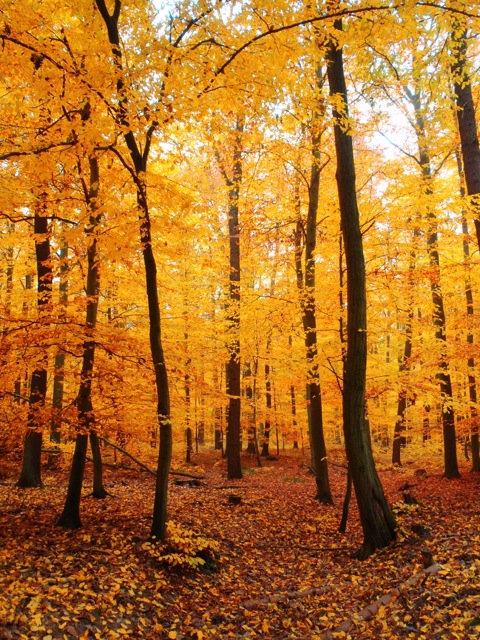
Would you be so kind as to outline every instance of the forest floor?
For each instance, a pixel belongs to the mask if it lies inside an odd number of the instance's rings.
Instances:
[[[462,465],[462,478],[454,480],[443,479],[440,467],[422,461],[399,468],[379,463],[379,471],[387,495],[396,512],[399,528],[397,542],[361,563],[350,556],[361,545],[361,532],[353,498],[346,534],[337,533],[346,479],[342,466],[330,466],[335,507],[321,506],[314,500],[314,482],[302,453],[291,451],[257,469],[254,457],[244,457],[245,475],[241,481],[226,481],[225,464],[214,452],[198,454],[190,471],[206,476],[198,487],[171,485],[168,517],[177,524],[219,544],[217,568],[207,565],[200,569],[168,566],[157,558],[148,540],[153,500],[154,478],[138,471],[106,470],[105,484],[110,494],[104,501],[88,496],[91,477],[88,468],[82,507],[83,528],[71,533],[55,526],[65,498],[67,478],[66,469],[44,470],[44,488],[21,490],[15,487],[17,467],[0,458],[0,636],[1,640],[112,639],[286,639],[367,638],[467,639],[480,637],[480,476],[469,472],[468,462]],[[421,549],[427,545],[440,569],[431,574],[422,574]],[[408,492],[421,504],[406,505],[401,488],[408,484]],[[228,502],[232,493],[242,499],[239,505]],[[365,612],[365,607],[377,602],[373,616]],[[427,475],[414,471],[422,467]]]

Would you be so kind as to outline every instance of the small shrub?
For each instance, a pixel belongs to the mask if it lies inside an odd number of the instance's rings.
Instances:
[[[219,543],[213,540],[198,535],[191,530],[170,521],[167,524],[167,531],[166,542],[162,545],[158,544],[153,541],[143,543],[142,548],[150,554],[152,558],[164,565],[180,568],[188,568],[201,569],[209,571],[215,571],[217,567]]]

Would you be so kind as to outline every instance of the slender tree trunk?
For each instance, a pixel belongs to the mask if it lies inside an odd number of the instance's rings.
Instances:
[[[245,401],[242,408],[243,417],[243,421],[247,426],[247,445],[246,452],[251,455],[256,455],[257,451],[256,446],[256,438],[254,417],[254,410],[255,400],[254,389],[255,381],[253,372],[250,363],[246,363],[243,375],[244,381],[244,393]]]
[[[237,117],[233,159],[233,174],[231,178],[223,171],[225,181],[229,189],[229,210],[228,214],[230,270],[229,279],[229,299],[228,314],[229,332],[228,359],[226,367],[226,389],[229,400],[227,419],[226,448],[228,479],[241,479],[242,475],[240,454],[241,446],[240,442],[241,428],[241,392],[240,327],[240,238],[239,215],[239,201],[243,170],[242,159],[242,137],[244,126],[243,118]]]
[[[157,417],[159,425],[159,449],[151,534],[152,538],[164,541],[166,535],[168,482],[172,453],[172,432],[169,387],[161,334],[161,318],[157,284],[157,270],[152,241],[151,223],[145,178],[151,142],[158,123],[153,121],[147,132],[144,146],[140,147],[130,124],[128,94],[125,87],[124,73],[118,26],[121,7],[121,0],[115,0],[113,14],[109,13],[104,0],[94,0],[106,26],[114,62],[118,105],[118,125],[122,128],[123,136],[132,160],[131,175],[136,188],[137,204],[140,226],[140,239],[144,264],[149,316],[149,332],[151,356],[154,369],[157,400]]]
[[[83,482],[88,443],[88,433],[92,434],[95,429],[95,419],[92,401],[91,391],[95,354],[95,339],[94,335],[97,321],[99,288],[100,282],[97,248],[96,230],[100,220],[100,214],[95,213],[98,208],[99,172],[97,157],[91,156],[89,160],[90,177],[88,192],[85,186],[85,195],[89,214],[89,224],[85,231],[88,239],[87,262],[85,339],[83,345],[83,355],[79,389],[76,401],[78,417],[78,430],[69,480],[69,485],[63,511],[58,521],[58,525],[68,529],[76,529],[81,526],[80,509],[81,493]],[[96,434],[91,440],[94,463],[94,477],[97,470],[97,475],[94,481],[94,497],[104,498],[106,493],[103,487],[102,476],[98,476],[99,465],[101,468],[100,451]]]
[[[41,486],[41,453],[43,424],[42,411],[45,405],[45,400],[47,389],[47,378],[48,356],[46,351],[42,356],[31,376],[27,430],[24,445],[24,451],[22,469],[17,485],[24,488],[31,487]],[[37,274],[37,303],[39,322],[45,321],[46,315],[51,307],[52,280],[53,278],[50,251],[48,220],[45,209],[45,195],[41,194],[34,213],[34,227]]]
[[[365,266],[355,184],[355,166],[351,133],[347,127],[348,108],[346,84],[344,74],[342,49],[330,42],[327,55],[328,65],[327,70],[331,96],[343,100],[343,109],[334,108],[333,113],[335,120],[334,128],[337,159],[337,181],[347,274],[347,347],[343,391],[343,425],[347,457],[357,500],[364,537],[362,546],[356,554],[362,560],[372,554],[375,550],[386,546],[395,539],[395,519],[386,500],[374,463],[369,432],[365,420],[365,398],[367,353],[366,316],[366,287]],[[341,30],[341,21],[337,20],[334,28]]]
[[[265,424],[261,455],[265,457],[269,455],[269,449],[271,425],[272,396],[271,387],[270,371],[271,371],[269,360],[268,361],[270,350],[270,338],[267,345],[267,360],[264,367],[266,400],[266,405]]]
[[[401,466],[401,447],[405,434],[405,415],[407,407],[407,389],[403,379],[403,375],[410,370],[410,360],[412,352],[412,328],[414,316],[414,307],[413,298],[409,302],[405,338],[404,349],[400,363],[399,371],[401,388],[399,392],[397,404],[397,415],[394,429],[394,433],[392,449],[392,464],[396,464]],[[410,255],[411,258],[409,268],[409,286],[410,292],[413,291],[414,283],[415,255],[415,248]],[[413,234],[414,244],[420,232],[416,228]]]
[[[430,280],[433,312],[433,322],[435,329],[435,336],[440,353],[439,372],[435,375],[439,383],[442,402],[442,418],[444,453],[444,476],[450,478],[459,477],[457,457],[455,427],[452,386],[447,359],[446,350],[447,337],[446,332],[446,321],[443,296],[440,280],[440,261],[438,249],[438,241],[437,220],[433,209],[429,207],[427,213],[428,230],[427,247],[431,270]],[[426,196],[433,195],[431,163],[427,144],[425,123],[418,94],[409,94],[410,100],[415,112],[416,130],[422,176]]]
[[[321,170],[321,132],[320,128],[323,124],[323,113],[319,112],[315,114],[311,132],[312,142],[312,158],[306,226],[304,231],[300,217],[298,217],[295,238],[295,259],[298,290],[300,294],[308,377],[306,387],[307,410],[313,469],[316,480],[316,498],[320,503],[333,504],[329,480],[326,448],[323,425],[323,415],[318,357],[315,299],[315,281],[316,277],[315,256],[317,228],[317,216]],[[317,78],[317,89],[320,94],[323,81],[322,71],[319,67],[316,72]],[[302,238],[304,236],[305,256],[303,270],[301,258],[303,252]]]
[[[55,443],[59,444],[61,432],[64,389],[64,378],[65,352],[62,346],[58,345],[54,363],[54,373],[52,403],[52,417],[50,427],[50,440]],[[60,298],[60,306],[61,310],[60,315],[64,319],[66,306],[68,299],[68,281],[67,277],[68,267],[68,246],[64,245],[59,250],[59,258],[61,262],[60,269],[60,282],[59,286]]]

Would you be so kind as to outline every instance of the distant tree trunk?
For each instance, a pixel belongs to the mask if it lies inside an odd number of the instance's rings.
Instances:
[[[413,299],[409,303],[405,335],[404,350],[400,361],[399,372],[402,386],[399,391],[397,405],[397,415],[395,424],[392,451],[392,464],[396,464],[401,466],[401,447],[405,434],[405,415],[407,407],[407,389],[402,379],[402,374],[410,370],[410,360],[412,352],[412,328],[414,316],[414,312]],[[415,248],[410,252],[409,279],[409,290],[413,291],[414,281],[415,257]],[[415,229],[413,236],[414,243],[419,234],[419,231]]]
[[[315,115],[311,129],[312,151],[312,161],[310,179],[307,217],[305,229],[298,211],[297,224],[295,235],[295,262],[298,288],[300,296],[307,366],[308,370],[306,388],[307,410],[312,459],[312,465],[316,480],[316,498],[320,503],[333,504],[329,480],[327,457],[323,425],[323,415],[318,357],[315,298],[315,281],[316,277],[315,256],[317,228],[317,217],[321,171],[321,139],[324,114],[320,107]],[[324,80],[324,76],[319,66],[316,71],[316,79],[319,106],[321,104],[320,95]],[[305,248],[304,268],[302,264],[303,243]]]
[[[297,430],[296,407],[296,399],[295,386],[292,384],[290,387],[291,410],[292,416],[292,420],[293,436],[294,440],[293,445],[294,448],[298,449],[298,435]]]
[[[101,216],[96,212],[98,208],[99,174],[98,160],[93,155],[89,159],[90,177],[89,189],[85,188],[85,195],[87,206],[89,210],[89,223],[85,230],[88,242],[87,254],[86,309],[85,335],[79,391],[76,400],[78,419],[78,429],[69,480],[69,485],[63,511],[58,521],[58,525],[68,529],[76,529],[81,527],[80,508],[81,495],[88,443],[88,434],[95,432],[95,419],[92,400],[91,391],[96,345],[94,336],[97,320],[100,279],[96,232]],[[102,481],[102,475],[98,475],[99,465],[101,468],[100,451],[96,434],[91,439],[92,452],[94,461],[94,476],[97,470],[97,475],[94,481],[94,497],[104,498],[106,494]]]
[[[466,187],[470,202],[475,214],[474,221],[478,244],[480,249],[480,150],[475,113],[475,105],[472,93],[472,87],[467,62],[467,29],[462,29],[457,16],[453,20],[453,28],[451,40],[454,59],[452,70],[456,100],[458,125],[460,137]]]
[[[444,476],[450,478],[459,477],[457,457],[455,427],[452,386],[447,359],[446,350],[447,337],[446,332],[446,321],[443,296],[440,280],[440,261],[438,249],[438,239],[437,220],[433,209],[429,207],[426,215],[428,224],[427,247],[431,269],[430,281],[433,311],[433,321],[438,348],[441,350],[439,367],[440,371],[435,375],[439,382],[442,404],[442,416],[444,455]],[[407,92],[407,96],[414,109],[416,125],[416,130],[420,164],[425,194],[428,196],[433,194],[431,164],[426,135],[425,123],[419,93]]]
[[[41,414],[44,407],[47,388],[47,378],[48,356],[46,351],[42,356],[31,376],[27,430],[24,445],[24,451],[22,469],[17,486],[24,488],[41,486],[41,458],[43,419]],[[34,229],[37,275],[37,303],[39,322],[45,322],[47,312],[51,309],[52,281],[53,277],[50,252],[49,228],[45,202],[45,194],[41,194],[34,211]]]
[[[269,354],[269,348],[270,340],[267,345],[267,360],[264,367],[266,397],[266,407],[265,424],[261,455],[265,457],[269,455],[269,448],[271,425],[272,394],[271,389],[270,368],[270,364],[268,360]]]
[[[337,171],[336,175],[345,252],[347,279],[347,347],[343,391],[343,425],[347,457],[357,501],[364,537],[362,546],[356,554],[362,560],[370,555],[378,548],[383,548],[395,539],[395,518],[386,500],[374,463],[369,432],[365,422],[365,398],[367,353],[366,326],[366,283],[362,236],[357,203],[355,181],[355,167],[351,134],[347,127],[348,108],[346,84],[344,74],[342,48],[330,41],[327,55],[328,65],[327,70],[331,96],[343,101],[343,108],[334,107],[333,112],[335,121],[334,128],[337,159]],[[342,30],[341,20],[336,20],[334,25],[337,30]]]
[[[227,466],[228,479],[241,479],[242,475],[240,454],[241,448],[241,401],[240,318],[240,237],[239,214],[239,201],[243,170],[242,157],[242,137],[244,126],[243,118],[237,116],[234,145],[233,162],[233,174],[231,178],[222,167],[223,174],[226,184],[229,188],[229,206],[228,217],[229,239],[229,301],[227,318],[229,326],[228,361],[226,367],[226,389],[229,400],[227,419],[226,448]]]
[[[59,444],[60,440],[62,420],[61,414],[63,406],[65,353],[62,345],[58,345],[54,363],[54,373],[52,403],[52,416],[50,428],[50,440],[55,443]],[[68,246],[65,245],[59,248],[59,258],[61,262],[60,269],[60,284],[59,284],[61,316],[64,317],[64,313],[68,299],[68,280],[66,275],[68,270]]]
[[[191,403],[190,392],[190,375],[189,370],[191,363],[191,359],[188,350],[189,349],[188,344],[187,317],[185,313],[184,317],[186,328],[184,335],[184,341],[186,357],[185,360],[184,388],[185,392],[185,412],[186,454],[185,458],[187,463],[191,463],[191,458],[193,449],[192,444],[192,430],[190,424]]]
[[[168,485],[172,453],[172,432],[169,387],[161,334],[161,319],[157,283],[157,271],[152,239],[150,213],[148,204],[147,187],[144,178],[146,171],[151,142],[159,122],[152,122],[147,132],[144,146],[140,147],[130,123],[128,94],[126,90],[118,24],[122,2],[116,0],[113,13],[109,13],[104,0],[95,0],[96,5],[106,25],[114,63],[114,74],[116,81],[118,114],[117,121],[123,132],[123,136],[133,164],[132,177],[136,188],[137,206],[140,224],[140,237],[145,273],[147,300],[148,298],[150,348],[154,370],[157,400],[157,417],[159,425],[159,449],[151,534],[152,538],[164,541],[166,533]]]

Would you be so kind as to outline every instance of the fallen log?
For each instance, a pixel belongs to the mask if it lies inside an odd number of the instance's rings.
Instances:
[[[117,450],[129,458],[134,462],[142,469],[146,472],[156,477],[156,472],[140,461],[127,451],[121,447],[111,442],[104,437],[98,435],[98,439],[105,443],[107,445]],[[205,479],[204,475],[195,474],[181,471],[170,470],[170,475],[173,475],[191,478],[198,479],[198,480]],[[111,463],[104,463],[107,466],[111,466],[119,468],[123,468],[119,465],[114,465]]]

